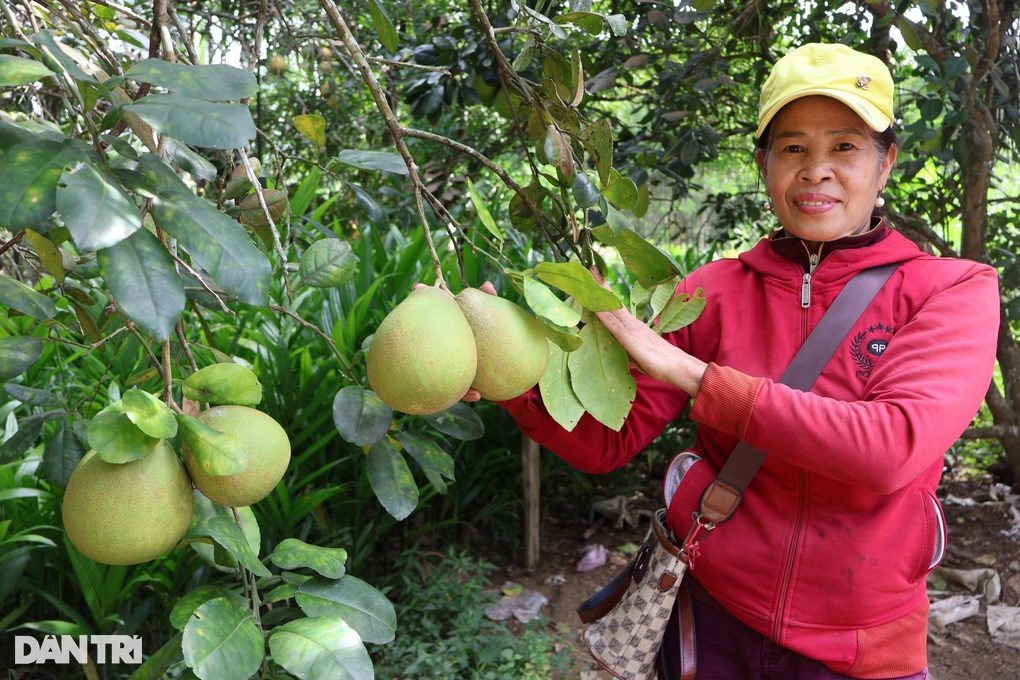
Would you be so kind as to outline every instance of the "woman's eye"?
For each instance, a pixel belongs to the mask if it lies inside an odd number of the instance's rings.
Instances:
[[[850,142],[843,142],[836,145],[836,151],[849,151],[854,149],[855,145]]]

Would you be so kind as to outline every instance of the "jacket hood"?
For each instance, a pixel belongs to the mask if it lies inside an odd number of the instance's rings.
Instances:
[[[819,264],[811,275],[814,281],[833,283],[852,276],[862,269],[919,258],[931,257],[920,250],[917,245],[890,227],[886,220],[880,218],[872,229],[867,232],[822,244]],[[786,281],[798,279],[809,269],[809,252],[805,244],[798,238],[789,235],[783,230],[778,230],[738,256],[739,260],[752,270],[761,275]]]

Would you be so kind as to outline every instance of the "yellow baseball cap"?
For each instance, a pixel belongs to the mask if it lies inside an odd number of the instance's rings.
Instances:
[[[809,43],[798,48],[778,60],[763,87],[760,99],[758,128],[755,137],[761,137],[766,127],[783,106],[803,96],[820,95],[834,98],[850,107],[874,130],[882,132],[890,126],[894,117],[892,77],[886,65],[878,58],[852,49],[842,44]]]

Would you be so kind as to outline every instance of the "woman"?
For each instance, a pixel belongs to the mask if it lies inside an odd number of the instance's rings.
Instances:
[[[897,153],[893,132],[893,82],[883,62],[842,45],[807,44],[778,61],[762,91],[755,154],[769,202],[782,227],[738,258],[712,262],[687,275],[677,292],[707,291],[708,305],[701,317],[687,328],[659,337],[624,309],[598,314],[639,368],[637,397],[624,427],[617,433],[587,416],[569,433],[547,415],[536,390],[503,404],[528,435],[583,471],[604,472],[627,463],[692,402],[690,417],[699,425],[693,449],[678,457],[667,476],[668,524],[677,536],[687,536],[700,497],[740,439],[768,454],[733,518],[701,541],[696,569],[691,572],[698,657],[698,679],[926,678],[927,576],[945,554],[945,519],[935,495],[945,452],[967,426],[980,405],[992,374],[999,313],[995,270],[975,262],[930,256],[895,231],[877,210]],[[894,262],[900,265],[840,345],[809,394],[776,381],[844,284],[860,270]]]

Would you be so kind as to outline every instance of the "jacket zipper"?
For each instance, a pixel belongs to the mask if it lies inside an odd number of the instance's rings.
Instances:
[[[788,596],[788,592],[792,578],[795,558],[798,553],[803,521],[805,501],[804,484],[804,469],[797,469],[797,506],[793,533],[784,565],[781,583],[778,592],[778,600],[776,610],[776,616],[773,626],[772,639],[781,645],[783,644],[783,623],[785,619],[785,609]]]
[[[820,261],[821,253],[824,244],[820,244],[816,253],[811,253],[808,250],[808,268],[803,275],[802,279],[800,304],[803,311],[802,316],[802,342],[807,336],[807,331],[808,317],[807,310],[810,306],[811,302],[811,286],[812,276]],[[802,243],[806,251],[808,249],[807,244]]]

